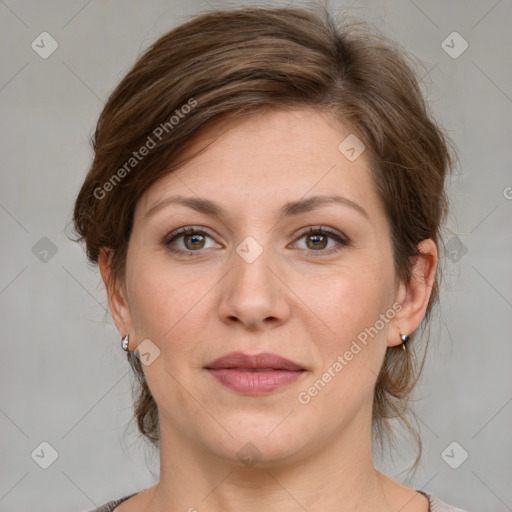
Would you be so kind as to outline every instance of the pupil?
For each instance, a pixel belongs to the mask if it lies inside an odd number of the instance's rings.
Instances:
[[[192,244],[192,248],[196,248],[200,246],[195,243],[199,241],[199,245],[200,244],[202,236],[203,235],[196,234],[192,234],[194,235],[189,235],[187,236],[187,240],[189,241],[193,240],[191,246]]]
[[[324,243],[320,245],[313,243],[313,247],[316,247],[325,248],[325,241],[326,237],[323,235],[311,235],[309,239],[315,241],[319,241],[319,239],[323,239],[323,241]]]

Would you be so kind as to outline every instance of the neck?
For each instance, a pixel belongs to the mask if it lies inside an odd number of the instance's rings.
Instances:
[[[279,463],[245,467],[209,453],[190,440],[161,424],[161,457],[160,482],[154,489],[150,510],[157,512],[168,512],[174,510],[225,512],[248,512],[265,510],[269,512],[288,512],[300,510],[345,511],[356,510],[360,512],[390,509],[386,496],[384,477],[374,467],[372,454],[371,429],[360,429],[360,422],[353,422],[344,434],[329,442],[324,439],[299,460],[285,464]]]

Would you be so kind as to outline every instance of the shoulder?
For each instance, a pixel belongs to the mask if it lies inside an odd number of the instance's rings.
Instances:
[[[133,496],[138,493],[135,493],[115,500],[110,501],[107,503],[90,511],[91,512],[113,512],[115,508],[116,507],[123,502],[127,500]]]
[[[442,501],[437,497],[431,494],[426,492],[422,492],[427,498],[429,500],[430,508],[429,512],[470,512],[455,507],[448,504]]]

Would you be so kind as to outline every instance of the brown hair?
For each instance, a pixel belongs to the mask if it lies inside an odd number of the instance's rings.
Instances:
[[[201,14],[158,39],[139,59],[110,96],[100,116],[92,142],[95,154],[94,160],[76,200],[73,221],[80,241],[85,241],[88,259],[96,265],[101,250],[112,251],[112,272],[116,282],[122,282],[135,205],[146,189],[160,177],[173,171],[190,159],[177,161],[199,131],[225,116],[235,119],[276,108],[313,108],[334,118],[352,130],[366,145],[374,181],[391,226],[394,263],[398,279],[409,283],[413,259],[419,255],[417,243],[431,237],[439,247],[448,204],[444,186],[445,176],[453,166],[449,140],[428,111],[409,59],[400,47],[378,34],[364,22],[336,19],[324,6],[310,8],[242,8]],[[409,342],[405,353],[401,347],[389,348],[376,384],[373,414],[374,431],[381,441],[388,418],[398,417],[411,429],[406,417],[408,399],[422,368]],[[138,381],[135,403],[135,414],[140,432],[158,446],[159,424],[157,406],[146,383],[140,361],[132,353],[128,357]],[[438,299],[438,272],[423,324],[429,323],[432,307]]]

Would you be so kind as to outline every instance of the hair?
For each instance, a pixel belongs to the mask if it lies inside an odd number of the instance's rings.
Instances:
[[[161,177],[178,169],[198,153],[182,160],[178,158],[202,130],[225,117],[236,120],[272,109],[310,108],[329,116],[351,130],[364,144],[374,183],[390,224],[395,273],[399,281],[410,283],[414,258],[421,257],[417,245],[430,237],[439,248],[448,205],[444,179],[454,166],[450,140],[430,113],[420,88],[412,60],[400,46],[381,35],[365,22],[335,15],[319,5],[308,8],[247,7],[200,14],[159,38],[137,61],[111,94],[100,116],[92,141],[94,159],[76,200],[73,218],[77,241],[84,241],[88,260],[97,265],[101,250],[111,253],[111,271],[116,283],[123,283],[127,251],[136,203],[148,187]],[[373,429],[379,440],[389,433],[388,419],[399,418],[414,435],[414,430],[407,418],[411,393],[419,377],[425,358],[418,364],[412,335],[405,352],[400,346],[388,348],[375,388],[373,408]],[[155,445],[159,445],[159,424],[158,409],[146,381],[139,359],[129,352],[128,358],[136,377],[134,392],[134,412],[140,432]],[[438,268],[423,323],[429,324],[433,306],[438,300],[440,272]],[[415,467],[421,454],[421,440],[416,433],[419,451]]]

